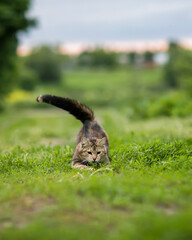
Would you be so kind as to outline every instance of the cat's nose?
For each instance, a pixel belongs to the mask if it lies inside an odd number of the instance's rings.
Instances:
[[[93,155],[93,161],[97,160],[96,159],[96,155],[95,158]]]

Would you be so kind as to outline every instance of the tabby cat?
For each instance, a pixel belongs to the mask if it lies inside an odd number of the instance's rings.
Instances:
[[[83,123],[83,125],[77,137],[76,145],[73,156],[72,161],[72,167],[80,169],[87,169],[92,170],[92,168],[87,166],[90,163],[99,163],[103,162],[105,163],[109,163],[109,141],[108,136],[104,129],[101,126],[95,119],[93,111],[85,105],[78,102],[78,101],[67,98],[59,97],[51,95],[40,95],[37,99],[38,102],[44,102],[55,106],[63,109],[67,111],[74,116]]]

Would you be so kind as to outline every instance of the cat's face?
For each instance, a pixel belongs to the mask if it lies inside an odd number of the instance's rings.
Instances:
[[[91,139],[83,138],[80,143],[80,149],[81,149],[79,154],[81,155],[81,159],[82,159],[86,162],[91,162],[98,163],[102,161],[105,157],[107,153],[106,146],[106,138],[98,139]]]

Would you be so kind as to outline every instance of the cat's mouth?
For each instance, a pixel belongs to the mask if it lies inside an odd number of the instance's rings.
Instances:
[[[86,160],[85,160],[81,162],[83,165],[88,165],[95,164],[99,164],[101,162],[94,160],[90,162]]]

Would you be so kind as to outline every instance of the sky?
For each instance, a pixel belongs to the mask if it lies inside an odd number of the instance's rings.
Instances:
[[[96,43],[100,43],[120,41],[124,42],[128,41],[157,40],[176,40],[186,38],[192,38],[192,0],[135,0],[133,1],[127,0],[49,0],[33,0],[30,12],[29,11],[28,16],[37,18],[38,22],[38,26],[36,28],[32,29],[26,34],[20,34],[20,44],[32,46],[43,44],[59,44],[73,42],[81,42],[88,43],[92,42]]]

